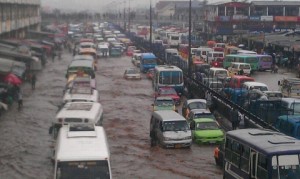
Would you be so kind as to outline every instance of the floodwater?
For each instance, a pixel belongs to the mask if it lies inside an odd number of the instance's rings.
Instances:
[[[104,108],[104,118],[103,125],[106,131],[111,155],[111,165],[113,178],[168,178],[176,179],[193,178],[213,179],[222,177],[222,170],[215,165],[213,155],[214,145],[198,145],[194,144],[190,149],[165,149],[158,147],[150,147],[149,127],[151,112],[151,105],[153,102],[153,95],[152,84],[144,75],[142,81],[128,81],[123,78],[123,74],[126,68],[130,67],[134,67],[131,63],[131,59],[125,56],[120,58],[101,58],[98,62],[98,70],[96,73],[97,83],[97,87],[100,93],[100,101]],[[53,167],[51,161],[53,142],[51,136],[47,133],[49,128],[58,108],[56,107],[62,102],[62,93],[65,83],[65,73],[67,66],[71,60],[71,55],[66,52],[63,56],[63,60],[59,61],[56,59],[54,63],[50,60],[46,66],[46,68],[37,74],[37,82],[35,91],[32,91],[29,84],[25,83],[22,87],[24,95],[24,106],[22,110],[18,112],[16,105],[2,116],[0,120],[0,179],[53,178]]]

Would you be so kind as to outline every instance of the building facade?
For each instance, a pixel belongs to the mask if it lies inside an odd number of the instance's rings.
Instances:
[[[0,37],[23,38],[26,36],[26,31],[29,29],[35,30],[39,30],[40,29],[40,25],[41,19],[40,10],[41,0],[0,0]]]
[[[253,1],[249,3],[245,2],[224,2],[209,4],[204,9],[205,13],[205,17],[204,21],[205,27],[205,32],[210,35],[217,35],[226,36],[230,35],[243,34],[251,32],[267,32],[280,31],[293,30],[298,28],[300,24],[300,1]]]

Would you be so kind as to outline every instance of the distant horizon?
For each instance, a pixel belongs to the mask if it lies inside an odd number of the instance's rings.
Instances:
[[[97,12],[112,12],[123,11],[125,7],[125,9],[129,9],[130,6],[131,9],[142,8],[149,8],[149,5],[150,1],[151,1],[154,7],[156,3],[160,1],[160,0],[115,0],[107,2],[107,0],[87,0],[83,3],[82,0],[63,0],[65,1],[57,0],[41,0],[41,7],[45,8],[50,10],[57,9],[69,12],[78,12],[82,11]],[[207,0],[210,5],[210,3],[221,2],[232,2],[232,0]],[[299,1],[293,0],[263,0],[266,1],[293,1],[297,2]],[[163,1],[186,1],[188,2],[190,0],[161,0]],[[261,1],[259,0],[248,0],[248,2],[257,1]],[[191,0],[193,1],[197,1],[201,2],[204,0]],[[129,6],[129,1],[130,1],[130,5]],[[72,4],[72,6],[69,5]]]

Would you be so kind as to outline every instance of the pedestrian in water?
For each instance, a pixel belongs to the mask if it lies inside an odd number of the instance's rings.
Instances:
[[[20,110],[23,106],[23,97],[21,89],[20,89],[18,93],[18,110]]]
[[[239,114],[237,109],[232,109],[230,113],[230,116],[232,124],[232,130],[236,130],[237,126],[238,128],[239,122]]]
[[[31,83],[32,89],[33,91],[35,89],[36,79],[37,81],[36,76],[34,73],[31,78]]]

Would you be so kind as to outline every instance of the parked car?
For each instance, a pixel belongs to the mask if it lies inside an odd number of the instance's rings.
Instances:
[[[153,105],[152,103],[153,109],[153,111],[164,110],[172,110],[177,111],[176,108],[175,103],[171,97],[157,97],[154,101]]]
[[[180,97],[177,93],[174,88],[168,87],[161,87],[163,88],[159,88],[157,92],[155,94],[155,98],[160,97],[171,97],[174,101],[176,105],[179,105],[181,101],[180,102]]]
[[[204,99],[188,99],[190,100],[186,100],[183,104],[182,109],[182,114],[186,119],[189,114],[191,110],[198,109],[207,109],[206,100]]]
[[[131,69],[126,69],[123,76],[124,76],[125,79],[134,79],[141,80],[141,76],[139,71],[135,69],[129,68]]]
[[[211,144],[222,143],[224,139],[224,133],[222,129],[220,127],[217,121],[211,118],[194,118],[190,123],[190,127],[192,131],[192,138],[194,142],[200,144],[207,143]]]

